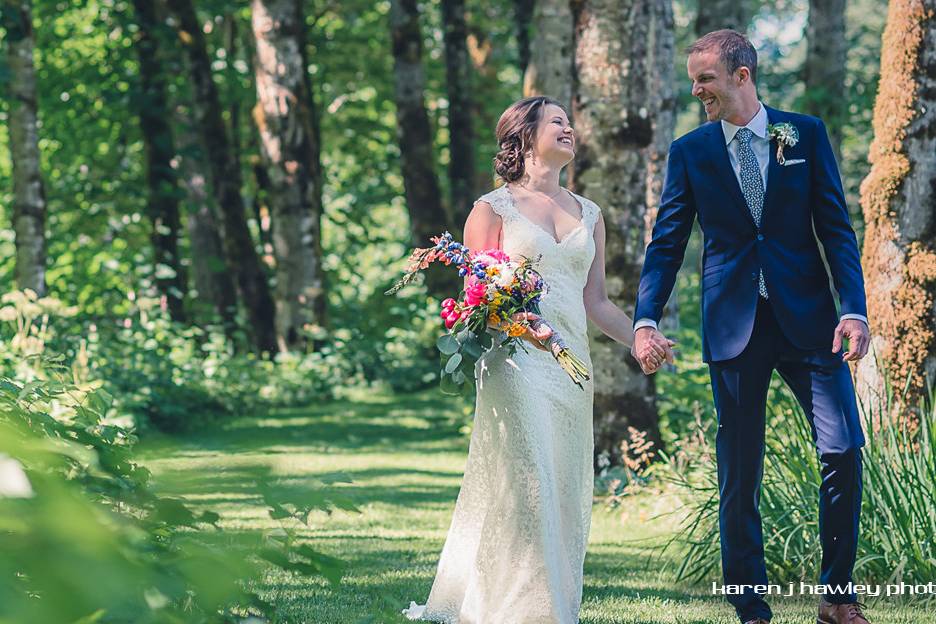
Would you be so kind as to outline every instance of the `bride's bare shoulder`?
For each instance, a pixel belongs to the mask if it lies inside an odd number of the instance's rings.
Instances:
[[[482,198],[475,202],[466,220],[464,230],[464,242],[470,248],[477,248],[482,249],[496,247],[499,237],[502,224],[502,219],[495,211],[491,203]]]

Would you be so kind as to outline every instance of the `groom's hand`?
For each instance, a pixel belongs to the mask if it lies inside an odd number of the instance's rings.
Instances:
[[[868,350],[870,342],[870,332],[867,324],[860,320],[856,319],[842,319],[835,330],[832,351],[837,354],[842,348],[844,339],[848,339],[848,351],[843,354],[843,361],[855,361],[859,360],[865,356]]]
[[[632,348],[632,354],[640,365],[644,373],[648,375],[656,372],[664,361],[672,364],[674,360],[672,347],[675,343],[669,340],[659,331],[651,327],[642,327],[636,330],[634,344]]]

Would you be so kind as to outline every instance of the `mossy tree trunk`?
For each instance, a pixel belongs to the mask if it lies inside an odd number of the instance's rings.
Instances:
[[[883,380],[886,375],[895,388],[902,389],[909,379],[911,405],[924,390],[924,378],[936,381],[936,190],[936,0],[891,0],[883,38],[880,82],[873,119],[874,135],[869,157],[873,167],[861,185],[861,204],[866,224],[863,257],[873,350],[858,366],[859,393],[872,403],[884,387]]]

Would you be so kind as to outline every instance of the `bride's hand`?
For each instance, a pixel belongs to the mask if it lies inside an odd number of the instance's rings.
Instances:
[[[527,327],[525,332],[518,337],[526,341],[536,348],[545,351],[549,350],[543,343],[551,337],[553,332],[544,322],[536,330],[532,327]],[[541,320],[541,317],[533,313],[520,312],[511,316],[511,321],[518,322],[530,322],[536,325],[536,321]],[[487,326],[498,331],[506,332],[509,325],[507,322],[494,324],[489,321]]]
[[[545,342],[551,337],[553,333],[551,328],[545,323],[539,324],[535,321],[540,321],[541,317],[533,313],[522,312],[512,315],[511,320],[518,322],[526,321],[537,327],[530,326],[522,336],[520,337],[542,351],[549,351],[548,347],[545,346]]]

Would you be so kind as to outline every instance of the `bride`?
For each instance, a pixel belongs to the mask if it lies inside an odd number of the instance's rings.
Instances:
[[[505,349],[494,349],[482,357],[476,367],[477,390],[474,426],[462,485],[427,605],[413,604],[403,612],[409,619],[458,624],[576,624],[581,603],[583,565],[590,524],[593,482],[592,381],[580,390],[539,342],[550,336],[549,327],[541,326],[522,337],[535,348],[519,349],[509,358]],[[575,157],[575,137],[565,109],[548,97],[529,97],[512,104],[502,115],[495,130],[500,149],[494,160],[496,174],[506,183],[478,199],[466,221],[464,243],[472,250],[500,248],[513,258],[541,256],[538,267],[549,288],[540,305],[542,314],[591,369],[586,330],[586,317],[611,338],[627,345],[633,345],[632,320],[606,296],[604,259],[605,227],[598,205],[559,186],[560,170]],[[662,362],[664,350],[656,351],[657,364]]]

